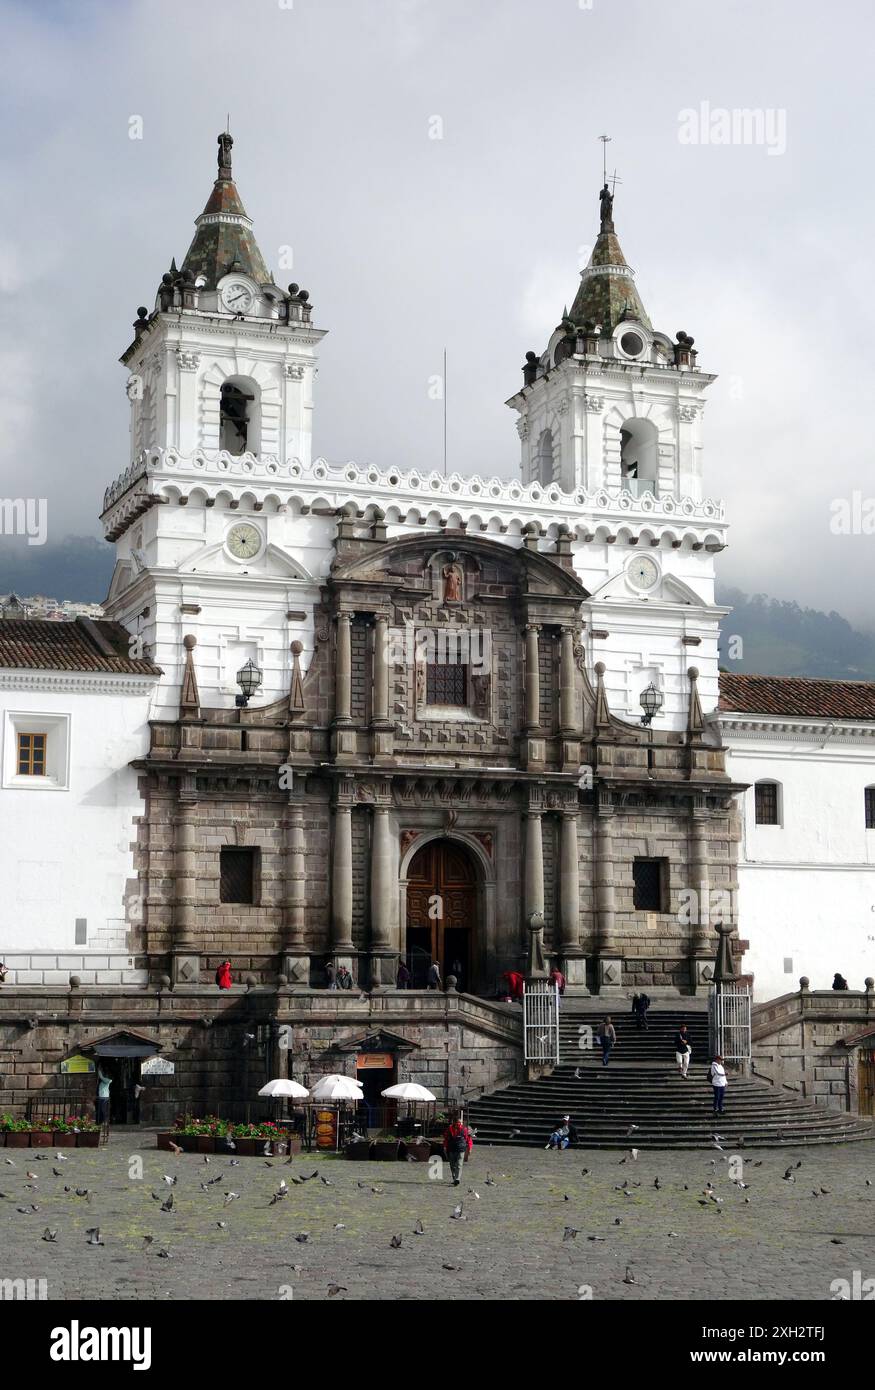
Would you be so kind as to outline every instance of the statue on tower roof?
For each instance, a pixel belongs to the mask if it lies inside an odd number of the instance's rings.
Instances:
[[[233,139],[229,132],[223,132],[218,137],[218,165],[220,177],[231,177],[231,171]]]
[[[599,194],[601,225],[601,232],[614,231],[612,215],[613,201],[613,195],[609,189],[606,181]]]

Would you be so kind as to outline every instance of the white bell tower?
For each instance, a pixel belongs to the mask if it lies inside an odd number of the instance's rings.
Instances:
[[[591,595],[585,613],[589,660],[603,663],[610,708],[627,719],[640,719],[640,694],[653,683],[662,698],[660,724],[678,730],[685,728],[690,705],[690,666],[696,665],[700,700],[709,711],[718,699],[718,625],[726,610],[716,606],[714,557],[727,543],[723,507],[704,493],[702,423],[705,391],[715,378],[699,369],[693,338],[683,330],[671,337],[653,329],[618,239],[613,218],[613,195],[606,181],[600,192],[600,229],[571,307],[553,331],[544,352],[527,352],[522,387],[507,403],[518,415],[522,480],[537,495],[567,499],[574,570]]]
[[[180,269],[174,260],[158,286],[153,310],[139,308],[132,342],[122,356],[131,408],[129,466],[107,491],[102,518],[107,539],[116,543],[117,563],[105,609],[144,643],[165,673],[158,700],[171,706],[178,696],[185,636],[196,637],[195,663],[204,704],[233,704],[233,666],[251,658],[264,670],[263,698],[271,699],[289,688],[289,639],[307,637],[289,626],[292,613],[311,613],[316,590],[290,544],[289,508],[280,487],[311,464],[313,388],[321,330],[312,325],[309,293],[294,283],[281,290],[266,266],[232,176],[232,136],[218,135],[218,175]]]
[[[506,403],[519,413],[518,429],[522,445],[522,482],[559,485],[565,491],[600,489],[702,500],[701,394],[714,378],[698,370],[693,340],[683,331],[673,340],[653,328],[637,292],[634,270],[626,262],[613,223],[613,196],[605,184],[600,193],[600,230],[570,311],[565,310],[542,355],[527,352],[523,388]]]

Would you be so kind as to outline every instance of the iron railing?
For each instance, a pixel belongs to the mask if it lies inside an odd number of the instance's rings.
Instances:
[[[529,1062],[558,1065],[559,1060],[559,1001],[558,986],[547,980],[523,984],[523,1027],[524,1061]]]

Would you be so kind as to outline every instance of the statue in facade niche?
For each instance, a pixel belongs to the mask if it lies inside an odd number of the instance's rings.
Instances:
[[[442,570],[442,576],[444,580],[444,587],[443,598],[444,602],[462,602],[462,574],[459,566],[455,564],[446,564]]]

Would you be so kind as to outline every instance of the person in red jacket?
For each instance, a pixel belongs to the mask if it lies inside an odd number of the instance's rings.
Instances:
[[[473,1148],[473,1138],[469,1130],[464,1124],[460,1116],[456,1116],[452,1119],[443,1136],[443,1148],[449,1162],[454,1186],[458,1186],[460,1182],[460,1174],[465,1158],[470,1155]]]
[[[522,999],[523,995],[524,976],[520,973],[515,971],[507,971],[503,973],[502,977],[507,983],[507,993],[511,999],[517,1001]]]
[[[215,980],[220,990],[230,989],[232,983],[231,968],[231,964],[230,960],[225,960],[219,966],[216,972]]]

